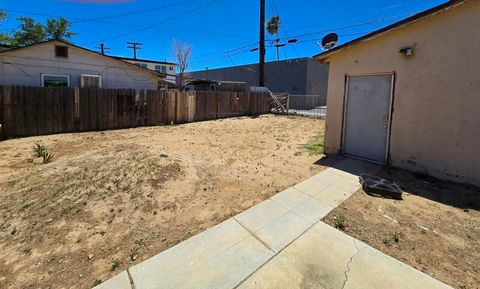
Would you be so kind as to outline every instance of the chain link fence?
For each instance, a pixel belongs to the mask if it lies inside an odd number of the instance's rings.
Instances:
[[[298,115],[310,117],[322,118],[326,118],[326,96],[316,95],[295,95],[289,94],[288,96],[287,113],[290,115]]]

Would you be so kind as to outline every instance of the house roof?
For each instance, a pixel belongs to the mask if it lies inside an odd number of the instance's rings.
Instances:
[[[122,60],[133,61],[144,62],[158,64],[176,65],[176,64],[171,62],[159,61],[146,59],[132,58],[116,56],[110,56],[110,57]]]
[[[403,27],[413,23],[426,17],[430,16],[448,9],[455,6],[472,0],[451,0],[447,2],[416,14],[410,17],[380,29],[367,34],[363,36],[323,52],[314,56],[313,57],[322,61],[327,59],[332,55],[340,51],[348,48],[356,44],[370,40],[384,34]]]
[[[24,49],[35,46],[48,43],[55,42],[62,43],[60,44],[66,45],[83,50],[84,51],[98,55],[102,57],[105,57],[109,59],[113,59],[113,60],[123,64],[131,66],[133,68],[155,75],[155,76],[165,78],[166,74],[158,72],[145,68],[136,65],[119,59],[118,58],[102,54],[98,52],[84,48],[62,40],[58,40],[52,39],[54,40],[49,40],[28,45],[20,47],[16,47],[4,50],[0,50],[0,54],[8,53],[9,52]]]
[[[218,80],[200,79],[193,79],[187,82],[190,84],[196,85],[201,84],[218,84],[216,85],[225,84],[246,84],[246,82],[236,81],[228,81]]]

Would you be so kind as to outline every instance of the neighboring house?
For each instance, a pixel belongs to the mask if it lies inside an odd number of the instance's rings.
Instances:
[[[124,57],[113,57],[134,64],[141,67],[156,71],[157,72],[162,73],[166,75],[165,80],[174,84],[176,83],[176,64],[174,63],[157,61],[153,60],[128,58]]]
[[[322,64],[311,58],[301,58],[295,59],[265,63],[266,88],[275,93],[286,93],[302,95],[319,95],[325,98],[327,92],[328,74],[328,65]],[[190,72],[187,75],[197,79],[211,79],[227,81],[237,81],[244,82],[249,86],[258,86],[259,75],[258,64],[253,64],[239,66]]]
[[[325,142],[326,153],[347,155],[446,179],[480,185],[480,1],[470,0],[448,2],[315,56],[319,60],[329,64],[329,77]]]
[[[192,81],[187,81],[187,85],[185,89],[187,91],[211,91],[232,92],[247,92],[247,87],[245,82],[227,81],[205,80],[190,80]]]
[[[156,90],[165,87],[171,83],[163,81],[164,74],[153,71],[125,62],[121,60],[92,51],[63,41],[52,40],[27,46],[0,51],[0,85],[13,85],[47,87],[84,87],[117,88],[143,89]]]

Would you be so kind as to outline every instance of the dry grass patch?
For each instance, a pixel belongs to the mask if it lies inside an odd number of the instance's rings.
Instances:
[[[322,120],[295,117],[263,116],[258,118],[240,118],[162,127],[152,127],[116,131],[67,134],[11,140],[0,142],[0,249],[0,288],[88,288],[117,274],[121,271],[204,230],[321,171],[324,167],[314,164],[321,156],[309,154],[304,147],[311,139],[323,132],[324,124]],[[31,161],[33,145],[38,143],[56,156],[44,165],[40,159]]]

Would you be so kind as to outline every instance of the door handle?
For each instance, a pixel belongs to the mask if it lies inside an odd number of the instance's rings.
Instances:
[[[389,124],[389,114],[384,114],[383,118],[384,120],[384,128],[388,128]]]

